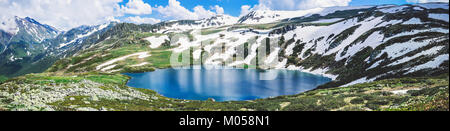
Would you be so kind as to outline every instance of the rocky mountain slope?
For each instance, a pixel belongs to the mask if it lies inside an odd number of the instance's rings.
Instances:
[[[173,99],[162,96],[151,90],[137,88],[125,87],[128,77],[119,74],[97,73],[81,73],[74,75],[59,75],[44,73],[39,74],[31,74],[15,78],[0,85],[0,111],[4,110],[9,111],[131,111],[246,111],[449,111],[448,96],[449,91],[448,84],[448,74],[443,76],[436,77],[416,78],[408,78],[392,79],[354,85],[346,87],[339,87],[328,89],[320,89],[294,95],[248,101],[214,102],[213,100],[202,101]]]
[[[107,24],[95,26],[83,26],[66,31],[68,32],[59,31],[55,28],[48,25],[42,24],[29,17],[23,18],[15,17],[15,24],[16,31],[11,32],[7,32],[4,30],[0,30],[1,38],[0,49],[2,49],[0,52],[0,72],[2,76],[12,77],[30,73],[36,73],[44,71],[53,64],[53,62],[67,56],[67,50],[78,47],[83,41],[97,39],[95,35],[114,25],[115,24]]]
[[[23,18],[15,17],[12,21],[13,24],[10,25],[9,30],[0,30],[0,75],[9,76],[21,71],[23,67],[29,66],[33,62],[43,57],[45,50],[52,45],[43,43],[45,40],[54,38],[60,33],[57,29],[48,25],[42,24],[29,17]]]

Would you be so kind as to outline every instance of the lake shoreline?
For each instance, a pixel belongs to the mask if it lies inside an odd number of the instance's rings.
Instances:
[[[150,72],[138,73],[121,73],[130,77],[131,77],[127,82],[127,86],[138,88],[151,89],[167,97],[188,100],[206,100],[213,97],[216,101],[238,101],[251,100],[275,97],[285,95],[292,95],[312,90],[323,84],[331,81],[331,78],[324,77],[318,75],[297,70],[277,69],[261,71],[262,70],[254,69],[232,68],[227,67],[203,68],[203,66],[196,66],[192,67],[170,68]],[[248,93],[244,91],[251,91],[249,98],[239,95]],[[228,92],[233,95],[221,95],[221,92]],[[271,80],[263,80],[263,79],[272,77],[274,75],[276,76]],[[170,75],[166,75],[162,72],[170,73]],[[192,83],[186,81],[197,81]],[[223,81],[223,83],[216,83],[219,81]],[[185,81],[181,83],[176,83],[180,81]],[[261,96],[255,94],[265,94]],[[175,96],[169,94],[179,94]],[[280,79],[284,82],[279,83]],[[186,75],[186,73],[190,73],[190,75]],[[138,77],[135,81],[134,77]],[[215,78],[217,77],[225,77],[223,78]],[[215,82],[207,84],[211,81]],[[259,83],[267,83],[262,85]],[[246,93],[238,93],[242,91]],[[151,76],[152,73],[156,76]],[[221,70],[228,70],[224,72]],[[145,78],[138,78],[145,76]],[[240,78],[233,79],[233,78],[238,77]],[[186,93],[190,92],[194,94]],[[170,85],[175,83],[175,85]]]

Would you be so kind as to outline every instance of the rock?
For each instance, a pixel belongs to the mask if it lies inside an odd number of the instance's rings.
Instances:
[[[92,101],[99,101],[99,98],[95,95],[94,94],[91,98]]]
[[[288,102],[282,102],[280,105],[280,110],[281,110],[292,103]]]
[[[240,111],[247,111],[249,110],[245,108],[241,108],[241,109],[238,110]]]
[[[107,108],[103,107],[101,107],[100,111],[108,111]]]
[[[76,99],[74,97],[71,97],[68,99],[72,101]]]
[[[77,108],[78,111],[99,111],[97,109],[89,107],[80,107],[82,108]]]

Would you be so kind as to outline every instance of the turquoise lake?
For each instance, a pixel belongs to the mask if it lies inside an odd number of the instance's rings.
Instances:
[[[254,69],[206,69],[202,68],[198,69],[170,69],[160,69],[153,72],[139,73],[123,73],[133,78],[128,81],[127,86],[138,88],[150,89],[155,91],[164,96],[172,98],[191,100],[207,100],[208,98],[212,98],[217,101],[239,101],[273,97],[284,95],[292,95],[314,89],[320,85],[331,81],[331,79],[323,76],[306,73],[298,71],[286,70],[272,70],[264,72]]]

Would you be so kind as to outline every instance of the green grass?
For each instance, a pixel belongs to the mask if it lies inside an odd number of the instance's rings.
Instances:
[[[148,45],[136,44],[131,44],[121,47],[117,48],[107,51],[98,51],[88,52],[69,58],[60,60],[55,63],[52,67],[48,69],[48,72],[57,72],[62,71],[67,73],[74,72],[82,72],[95,71],[97,66],[112,59],[117,58],[131,54],[139,52],[143,52],[148,51],[151,56],[141,59],[137,58],[137,56],[130,57],[122,61],[119,61],[113,64],[118,65],[113,69],[124,69],[124,67],[129,67],[129,66],[146,62],[150,63],[151,67],[156,68],[166,68],[170,67],[170,57],[173,52],[169,50],[174,47],[162,47],[154,49],[149,48]]]
[[[154,36],[159,36],[164,35],[159,33],[145,32],[137,32],[134,34],[137,39],[149,37]]]
[[[38,74],[29,74],[24,76],[26,81],[35,84],[62,84],[75,83],[79,82],[83,80],[89,80],[100,83],[111,84],[125,85],[127,81],[128,77],[118,74],[97,73],[83,73],[72,76],[63,75],[61,76],[57,76],[53,74],[49,73],[42,73]]]
[[[223,29],[205,29],[201,30],[201,35],[207,35],[217,33],[225,30]]]
[[[1,83],[9,79],[10,78],[0,75],[0,83]]]

